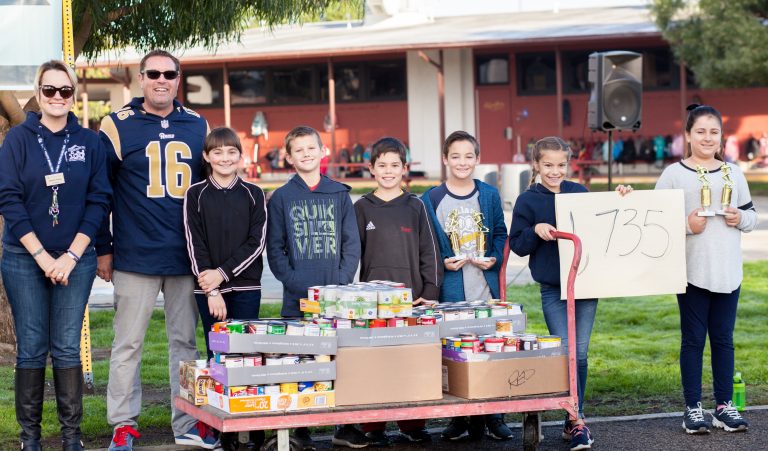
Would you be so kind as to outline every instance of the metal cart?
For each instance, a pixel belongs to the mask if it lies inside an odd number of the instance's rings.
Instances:
[[[581,256],[581,243],[578,237],[572,234],[558,231],[552,233],[556,238],[570,240],[574,246],[574,255],[569,273],[567,287],[568,353],[569,391],[541,398],[537,395],[483,400],[469,400],[445,394],[442,399],[415,403],[382,404],[339,407],[322,410],[244,414],[229,414],[210,406],[196,406],[182,398],[175,398],[176,407],[201,421],[222,432],[235,432],[257,430],[277,430],[277,450],[282,451],[299,451],[298,444],[289,439],[289,429],[299,427],[326,426],[383,421],[393,421],[417,418],[437,418],[518,412],[523,413],[523,443],[525,451],[536,450],[541,439],[541,429],[540,412],[550,410],[566,410],[575,420],[578,401],[576,384],[575,315],[574,282]],[[500,299],[506,299],[506,281],[505,272],[510,248],[506,242],[500,276]]]

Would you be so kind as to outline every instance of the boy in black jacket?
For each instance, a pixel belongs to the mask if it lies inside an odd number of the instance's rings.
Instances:
[[[377,182],[377,188],[356,202],[355,209],[362,247],[361,281],[386,280],[401,282],[413,290],[414,304],[439,299],[439,288],[443,274],[443,264],[425,206],[417,196],[401,189],[402,179],[407,170],[405,146],[398,139],[387,137],[379,140],[372,146],[370,170]],[[412,420],[398,421],[402,436],[412,442],[425,442],[431,440],[424,428],[425,420]],[[385,433],[385,422],[362,424],[370,443],[380,446],[389,446],[389,440]]]

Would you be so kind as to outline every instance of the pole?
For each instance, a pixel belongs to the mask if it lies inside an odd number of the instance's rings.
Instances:
[[[557,114],[558,136],[563,138],[563,91],[562,68],[562,61],[560,49],[557,46],[555,55],[556,71],[556,99],[557,103],[556,108]]]
[[[231,127],[231,94],[229,80],[229,75],[227,62],[223,64],[223,77],[224,85],[223,83],[224,97],[224,105],[225,127]]]
[[[333,67],[333,62],[331,58],[327,59],[329,102],[329,114],[331,125],[330,124],[331,146],[331,162],[339,163],[336,152],[336,113],[335,90],[335,83]],[[339,171],[335,175],[339,175],[341,171],[341,167],[337,166],[335,171]]]
[[[608,187],[608,191],[612,191],[612,159],[613,161],[612,152],[613,145],[612,140],[612,134],[613,134],[612,130],[608,130]]]
[[[92,394],[94,386],[92,363],[90,330],[88,305],[86,305],[81,331],[81,348],[80,353],[82,369],[84,381],[84,392]],[[70,67],[75,68],[74,42],[73,33],[72,4],[72,0],[62,0],[62,23],[63,27],[62,31],[63,53],[64,60]],[[84,95],[83,101],[87,103],[87,95]],[[87,109],[87,104],[83,107]]]
[[[439,59],[437,62],[432,59],[422,51],[418,52],[419,57],[436,68],[437,72],[438,97],[439,119],[440,147],[446,138],[445,121],[445,89],[444,74],[443,51],[439,49]],[[441,162],[441,181],[446,181],[446,172],[445,167]]]

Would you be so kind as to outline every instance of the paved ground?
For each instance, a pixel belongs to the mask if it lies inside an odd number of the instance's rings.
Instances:
[[[596,418],[588,420],[595,439],[593,450],[620,451],[662,450],[689,451],[752,451],[768,449],[768,406],[750,407],[743,415],[750,421],[750,430],[745,433],[727,433],[717,429],[706,435],[686,435],[681,427],[683,413],[659,414],[626,417]],[[432,444],[422,445],[414,445],[397,441],[391,449],[404,450],[467,451],[490,450],[523,450],[522,431],[519,423],[510,423],[514,434],[513,438],[507,441],[496,441],[486,437],[478,442],[442,442],[439,437],[440,429],[430,429],[433,439]],[[569,449],[568,442],[561,440],[562,422],[548,422],[543,425],[543,439],[539,446],[542,451]],[[170,445],[145,447],[135,446],[135,451],[186,451],[198,448]],[[315,437],[319,449],[331,449],[330,436]],[[519,421],[519,416],[507,415],[507,421]],[[336,447],[334,449],[349,449]],[[390,432],[391,438],[395,434]]]

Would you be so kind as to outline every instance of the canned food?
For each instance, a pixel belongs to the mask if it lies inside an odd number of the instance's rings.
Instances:
[[[248,396],[255,396],[262,395],[263,393],[263,387],[258,386],[256,385],[252,385],[247,387],[246,391]]]
[[[294,382],[290,382],[288,383],[283,383],[279,384],[279,392],[283,394],[294,394],[298,393],[298,383]]]
[[[316,355],[314,356],[315,362],[321,363],[324,363],[331,362],[331,356],[329,355]]]
[[[221,383],[217,381],[214,381],[214,392],[219,394],[223,394],[224,390],[224,385]]]
[[[226,368],[243,368],[243,356],[239,354],[228,354],[224,363]]]
[[[419,323],[422,325],[434,325],[436,324],[436,320],[434,316],[428,315],[423,316],[419,317]]]
[[[286,323],[281,321],[270,321],[267,325],[267,334],[272,335],[286,335]]]
[[[248,394],[247,389],[249,388],[246,386],[232,386],[228,387],[228,396],[233,397],[238,397],[247,396]]]
[[[518,337],[513,335],[514,336],[508,336],[504,337],[505,343],[505,352],[514,352],[506,349],[506,347],[509,347],[514,348],[514,351],[519,351],[520,350],[521,342]]]
[[[286,327],[285,334],[292,336],[304,336],[304,324],[297,322],[287,322]]]
[[[315,391],[315,382],[308,382],[304,381],[306,382],[298,382],[298,392],[301,393],[310,393]]]
[[[539,348],[542,349],[552,348],[556,348],[561,346],[561,337],[557,336],[549,335],[551,336],[544,336],[538,337]]]
[[[405,320],[402,318],[391,318],[387,319],[387,327],[405,327]]]
[[[513,332],[512,320],[501,319],[496,321],[496,333],[500,335],[507,335]]]
[[[333,328],[333,320],[329,318],[317,318],[316,323],[320,329],[328,329]]]
[[[299,363],[299,356],[297,355],[283,355],[282,358],[282,364],[285,365],[294,365]]]
[[[300,364],[309,363],[313,363],[316,361],[315,360],[314,356],[306,355],[307,356],[302,356],[299,358],[299,362]]]
[[[264,321],[254,321],[250,323],[254,330],[253,334],[254,333],[258,335],[265,335],[267,334],[268,326],[268,322]]]
[[[352,321],[351,319],[341,318],[337,318],[333,321],[335,321],[335,328],[338,329],[348,329],[352,328]]]
[[[311,301],[320,301],[321,299],[321,289],[324,287],[318,286],[313,286],[308,288],[308,300]]]
[[[503,338],[489,337],[484,342],[484,347],[486,352],[502,352],[504,345],[505,341]]]
[[[445,309],[444,310],[444,320],[447,321],[461,320],[462,319],[461,314],[461,310],[452,308],[447,308]]]
[[[473,308],[464,308],[460,310],[460,319],[464,320],[469,319],[474,319],[475,317],[475,309]]]
[[[469,353],[474,353],[475,351],[475,347],[473,343],[471,342],[461,342],[460,345],[460,352]]]
[[[352,328],[368,328],[368,321],[365,319],[356,319],[352,321]]]
[[[491,317],[499,317],[506,316],[508,313],[508,308],[504,306],[495,305],[491,307]]]
[[[281,365],[283,364],[283,360],[281,355],[279,354],[266,354],[264,357],[264,364],[267,366],[272,366]]]
[[[219,333],[226,333],[228,332],[227,323],[226,321],[219,321],[221,322],[216,322],[212,324],[211,330],[214,332]]]
[[[331,336],[335,336],[338,334],[337,333],[336,329],[328,328],[330,329],[320,329],[321,334],[319,335],[328,337]]]
[[[316,392],[333,390],[333,381],[316,381],[314,384],[314,389]]]
[[[262,366],[263,360],[261,354],[248,354],[243,356],[243,367],[255,367]]]
[[[487,318],[491,317],[491,311],[490,307],[484,306],[478,306],[480,307],[475,307],[474,312],[474,317],[477,318]]]
[[[476,353],[480,352],[480,342],[478,338],[464,337],[466,338],[462,338],[461,345],[461,352],[472,352]],[[468,347],[472,351],[467,351]]]
[[[271,384],[273,385],[267,385],[263,386],[264,393],[262,394],[269,395],[275,395],[280,394],[280,386],[276,384]]]
[[[538,344],[536,335],[530,334],[526,334],[521,337],[520,336],[521,344],[520,346],[521,350],[526,351],[534,350],[538,349]]]
[[[369,328],[380,328],[387,327],[387,320],[385,319],[370,319],[368,324]]]
[[[304,331],[304,335],[307,336],[320,336],[320,329],[318,325],[314,323],[307,323],[309,324],[305,324]]]
[[[518,303],[511,303],[507,305],[508,310],[508,314],[511,315],[519,315],[523,313],[523,305]]]
[[[228,329],[230,333],[237,333],[241,334],[244,333],[244,323],[241,321],[232,321],[228,323],[227,324],[227,329]]]

